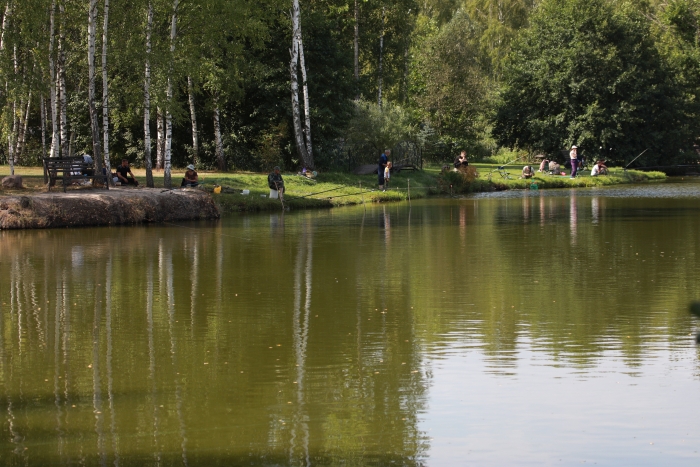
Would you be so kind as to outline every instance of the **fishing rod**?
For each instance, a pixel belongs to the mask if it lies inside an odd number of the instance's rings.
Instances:
[[[303,196],[292,196],[288,197],[289,200],[306,198],[310,196],[312,196],[337,190],[343,187],[338,187],[340,188],[335,188],[319,192],[313,193],[308,194]]]
[[[629,166],[630,165],[635,161],[642,155],[650,149],[648,148],[647,148],[630,162],[630,163],[625,166],[624,170],[626,171]]]
[[[527,156],[523,155],[503,165],[499,166],[495,169],[490,170],[490,174],[492,174],[500,169],[502,169],[511,164]]]

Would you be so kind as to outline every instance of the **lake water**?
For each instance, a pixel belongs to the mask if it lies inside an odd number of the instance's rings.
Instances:
[[[700,182],[688,180],[650,185],[556,191],[508,192],[461,199],[439,199],[318,211],[228,216],[219,222],[156,226],[0,232],[0,465],[290,465],[628,465],[700,465],[700,347],[693,342],[699,323],[688,311],[689,302],[700,299]]]

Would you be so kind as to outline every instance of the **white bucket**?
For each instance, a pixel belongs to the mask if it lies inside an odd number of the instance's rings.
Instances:
[[[279,198],[279,194],[278,190],[270,189],[270,191],[269,198],[273,199],[277,199]]]

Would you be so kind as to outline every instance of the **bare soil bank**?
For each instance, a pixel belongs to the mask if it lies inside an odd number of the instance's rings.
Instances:
[[[0,229],[52,228],[147,223],[220,218],[219,210],[209,194],[198,190],[171,190],[140,188],[117,188],[107,190],[77,190],[66,193],[56,192],[9,196],[0,198]]]

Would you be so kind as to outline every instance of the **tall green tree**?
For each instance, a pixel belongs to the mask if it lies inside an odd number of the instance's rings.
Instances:
[[[429,123],[443,141],[465,147],[467,140],[473,140],[481,129],[482,119],[489,94],[490,82],[485,70],[486,67],[480,49],[478,27],[464,10],[459,10],[448,23],[441,27],[435,35],[421,42],[414,52],[413,74],[412,79],[413,87],[412,98],[423,121]]]
[[[619,163],[628,161],[648,148],[642,159],[643,164],[669,163],[677,159],[690,142],[690,129],[682,98],[665,63],[655,47],[647,19],[631,11],[621,12],[603,0],[544,0],[531,19],[531,27],[524,30],[506,64],[504,73],[505,81],[495,119],[493,133],[500,144],[556,154],[573,144],[580,145],[589,156],[601,156]],[[601,154],[600,147],[609,150]]]

